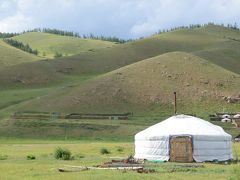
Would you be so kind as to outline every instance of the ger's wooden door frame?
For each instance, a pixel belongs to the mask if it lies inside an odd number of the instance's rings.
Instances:
[[[193,162],[193,136],[191,135],[173,135],[169,136],[169,153],[170,161],[175,162]],[[184,138],[186,139],[185,144],[183,143],[185,146],[185,147],[189,147],[186,149],[189,149],[187,154],[186,155],[186,160],[177,160],[177,156],[175,156],[176,154],[175,155],[171,155],[173,150],[173,154],[176,150],[175,148],[175,151],[170,148],[174,148],[175,147],[171,147],[172,141],[178,138]],[[176,143],[175,144],[176,146]]]

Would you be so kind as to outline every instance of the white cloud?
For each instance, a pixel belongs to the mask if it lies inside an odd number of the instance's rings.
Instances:
[[[149,10],[146,16],[142,22],[134,24],[130,30],[130,33],[135,36],[144,35],[148,34],[153,33],[162,28],[166,28],[166,27],[169,23],[174,21],[180,17],[183,13],[185,9],[185,4],[183,4],[179,1],[168,0],[164,1],[159,1],[156,3],[152,3],[150,7],[148,7],[150,11]],[[140,8],[140,12],[145,10],[145,4],[141,4]]]
[[[133,38],[152,34],[160,29],[183,25],[202,23],[213,21],[220,23],[239,23],[240,15],[239,6],[240,8],[240,0],[154,0],[0,0],[0,31],[12,31],[10,32],[20,31],[37,27],[44,27],[57,28],[76,31],[82,34],[93,33],[99,35],[113,35],[126,38],[133,37]]]
[[[23,12],[23,13],[28,11],[29,10],[35,6],[33,5],[35,5],[33,0],[19,0],[17,1],[18,7],[18,11]]]
[[[31,7],[30,2],[27,2],[27,0],[19,0],[21,1],[13,0],[8,0],[10,1],[5,0],[0,2],[0,9],[2,13],[3,11],[4,13],[4,15],[1,13],[0,18],[0,32],[16,32],[31,28],[34,26],[34,23],[32,18],[24,15],[25,11],[29,10],[25,7]]]
[[[190,0],[180,0],[176,1],[172,0],[159,0],[157,4],[151,3],[152,6],[148,7],[150,11],[141,23],[136,23],[131,27],[130,32],[132,36],[136,36],[147,35],[155,32],[161,29],[167,29],[176,26],[195,24],[199,23],[201,24],[209,22],[226,23],[230,23],[239,22],[240,13],[239,9],[240,5],[240,0],[201,0],[196,1]],[[144,5],[143,3],[140,8],[145,9],[146,1]]]
[[[0,20],[0,32],[19,32],[25,29],[26,30],[33,28],[34,26],[33,20],[29,17],[26,17],[22,14],[18,12],[16,15],[8,17],[2,20]]]
[[[2,2],[0,2],[0,9],[2,10],[6,9],[10,7],[10,3],[6,1]]]

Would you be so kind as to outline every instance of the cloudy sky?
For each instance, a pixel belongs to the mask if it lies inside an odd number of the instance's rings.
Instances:
[[[115,36],[122,38],[135,38],[152,34],[160,29],[164,29],[182,25],[211,22],[222,23],[232,23],[236,22],[240,25],[240,0],[0,0],[0,32],[17,32],[38,27],[44,27],[55,28],[74,31],[83,34],[87,34],[92,33],[96,35]]]

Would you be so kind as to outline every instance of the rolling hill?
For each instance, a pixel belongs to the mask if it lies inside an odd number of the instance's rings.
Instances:
[[[129,111],[138,112],[143,111],[147,112],[164,107],[166,110],[171,107],[172,97],[172,92],[177,91],[179,98],[179,103],[182,107],[182,111],[186,106],[189,112],[194,112],[201,106],[201,110],[205,108],[206,112],[215,107],[228,106],[226,102],[222,99],[225,96],[234,95],[239,93],[240,83],[240,76],[223,68],[213,64],[208,61],[185,52],[171,52],[135,63],[108,73],[91,80],[79,86],[73,87],[67,87],[54,92],[44,97],[35,99],[22,104],[22,105],[16,108],[22,110],[47,111],[66,112],[70,113],[75,112],[122,112]],[[206,106],[211,104],[212,107]],[[192,106],[194,103],[195,107]]]
[[[8,66],[13,65],[20,64],[24,62],[31,62],[36,61],[41,59],[41,58],[36,56],[32,54],[27,53],[11,46],[7,44],[1,39],[0,40],[0,67],[4,66]]]
[[[98,40],[89,39],[75,38],[77,37],[62,36],[53,34],[38,32],[29,32],[16,36],[15,36],[11,39],[17,40],[24,43],[25,44],[29,44],[31,48],[36,49],[40,52],[39,56],[46,58],[54,58],[54,56],[56,52],[60,53],[64,56],[69,56],[82,53],[83,52],[91,51],[95,49],[111,47],[112,46],[116,44],[111,42]]]
[[[55,81],[58,81],[68,75],[72,75],[77,76],[85,74],[102,74],[125,66],[142,60],[169,52],[182,51],[194,54],[222,67],[236,73],[240,73],[240,58],[239,53],[240,43],[236,40],[240,39],[240,32],[238,31],[219,26],[209,25],[209,26],[193,29],[183,29],[157,35],[151,37],[136,41],[118,45],[107,48],[98,49],[81,53],[81,54],[68,57],[57,58],[56,60],[48,61],[44,61],[22,64],[0,71],[0,83],[14,83],[13,80],[18,74],[18,82],[25,82],[24,85],[43,84],[51,83]],[[37,69],[37,78],[35,73],[32,69]]]
[[[206,31],[207,32],[211,35],[213,36],[217,36],[224,39],[224,42],[218,44],[209,48],[198,51],[193,52],[193,54],[197,55],[203,58],[210,60],[210,61],[223,67],[239,74],[240,72],[240,54],[239,50],[240,46],[240,32],[236,30],[211,25],[206,27],[202,28],[202,31]]]
[[[240,86],[240,60],[239,47],[240,32],[219,26],[208,25],[204,27],[192,29],[182,29],[123,44],[118,44],[101,48],[92,44],[97,48],[85,50],[76,55],[49,60],[47,59],[29,63],[27,59],[22,63],[6,67],[0,69],[0,90],[1,94],[0,111],[0,136],[23,137],[36,137],[45,136],[46,131],[50,132],[52,138],[64,137],[67,125],[70,137],[85,137],[98,138],[103,135],[107,137],[127,137],[132,138],[133,134],[144,127],[157,122],[172,114],[172,94],[175,90],[178,95],[178,112],[194,114],[207,118],[208,114],[217,111],[221,111],[224,107],[225,111],[239,111],[239,104],[228,104],[223,100],[223,96],[238,95]],[[64,112],[62,113],[83,112],[92,113],[121,112],[132,111],[135,116],[125,122],[106,120],[102,121],[94,120],[72,121],[49,119],[43,121],[38,119],[28,120],[14,120],[9,116],[14,112],[23,110],[30,111]],[[53,56],[54,50],[49,45],[58,47],[55,40],[48,37],[48,41],[42,42],[40,36],[50,34],[26,33],[24,39],[31,45],[36,41],[36,47],[44,46],[42,52],[49,50],[49,57]],[[76,44],[72,43],[65,45],[60,43],[63,49],[73,46],[69,49],[77,53],[79,49],[74,49]],[[239,132],[230,125],[220,125],[235,135]],[[67,38],[58,36],[55,38]],[[30,41],[36,37],[35,41]]]

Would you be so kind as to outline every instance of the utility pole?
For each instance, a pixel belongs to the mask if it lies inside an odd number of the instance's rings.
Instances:
[[[177,113],[177,103],[176,96],[176,92],[174,92],[174,115],[178,114]]]

